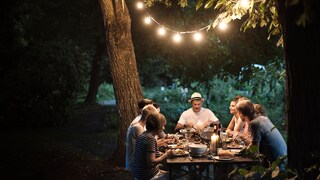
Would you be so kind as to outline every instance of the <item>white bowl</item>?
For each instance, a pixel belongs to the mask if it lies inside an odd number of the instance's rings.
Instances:
[[[206,153],[207,149],[207,145],[203,144],[190,144],[189,147],[190,153],[193,155],[202,155]]]

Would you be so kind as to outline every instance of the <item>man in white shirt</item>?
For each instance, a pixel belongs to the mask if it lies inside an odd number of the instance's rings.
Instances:
[[[201,95],[200,93],[196,92],[195,93],[194,92],[189,100],[189,102],[192,107],[182,113],[178,122],[175,128],[175,132],[186,127],[193,127],[198,130],[202,130],[206,127],[210,125],[212,123],[219,124],[219,120],[210,109],[202,107],[204,100]]]

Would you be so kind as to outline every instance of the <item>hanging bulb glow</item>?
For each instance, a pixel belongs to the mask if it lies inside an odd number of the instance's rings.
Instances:
[[[178,43],[179,42],[180,42],[182,38],[180,34],[178,33],[174,35],[173,38],[174,42]]]
[[[219,23],[219,29],[224,30],[227,28],[227,24],[223,21]]]
[[[136,5],[138,9],[143,9],[144,8],[144,4],[142,2],[138,2]]]
[[[148,17],[146,17],[144,18],[144,22],[147,24],[151,24],[151,19],[149,15]]]
[[[198,32],[194,34],[193,37],[195,41],[201,41],[202,37],[202,34]]]
[[[162,27],[158,29],[158,34],[162,36],[166,34],[166,29],[165,31],[164,27]]]
[[[240,2],[240,6],[245,9],[248,9],[249,7],[249,0],[241,0]]]

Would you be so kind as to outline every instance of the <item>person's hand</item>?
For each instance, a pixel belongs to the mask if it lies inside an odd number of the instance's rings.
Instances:
[[[174,152],[170,149],[165,152],[167,153],[165,153],[167,158],[170,158],[174,156]]]
[[[205,123],[205,127],[206,127],[210,126],[212,122],[210,121],[206,121]]]
[[[187,129],[188,128],[193,128],[191,127],[195,124],[191,121],[188,121],[186,124]]]
[[[240,136],[240,134],[236,131],[234,131],[232,135],[232,136],[234,139]]]
[[[167,146],[167,144],[171,141],[173,140],[171,139],[165,139],[161,138],[163,139],[159,139],[158,138],[157,143],[159,147],[162,146]]]
[[[227,131],[227,133],[228,137],[232,137],[234,133],[234,131]]]
[[[196,129],[200,132],[202,132],[204,130],[205,126],[206,125],[201,122],[198,122],[196,125]]]

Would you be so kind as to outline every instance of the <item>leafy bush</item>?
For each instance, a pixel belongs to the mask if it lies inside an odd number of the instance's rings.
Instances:
[[[21,59],[17,60],[18,65],[14,67],[10,73],[7,73],[5,78],[11,81],[3,81],[2,88],[7,90],[2,94],[7,98],[1,99],[1,104],[8,102],[5,106],[5,112],[4,117],[9,120],[22,124],[35,126],[50,125],[48,126],[64,124],[70,117],[71,110],[76,98],[81,91],[84,91],[83,85],[86,78],[84,75],[89,66],[86,62],[88,57],[73,41],[65,40],[50,41],[43,44],[36,44],[31,53],[26,52],[22,55]]]
[[[285,138],[287,136],[284,132],[285,112],[285,71],[282,63],[277,63],[273,62],[265,66],[265,69],[257,68],[251,73],[251,78],[244,80],[235,75],[222,74],[214,76],[214,78],[205,83],[197,82],[191,82],[188,84],[182,84],[178,79],[174,80],[174,83],[167,87],[143,88],[144,96],[146,98],[152,99],[160,104],[162,113],[167,117],[167,123],[166,132],[173,132],[175,126],[182,112],[191,107],[188,101],[189,98],[193,92],[197,91],[201,93],[205,99],[204,107],[211,109],[220,120],[225,128],[228,124],[232,117],[229,111],[229,104],[233,97],[237,95],[242,95],[247,97],[255,103],[262,104],[266,109],[269,118],[282,133]],[[113,91],[112,85],[104,84],[99,88],[99,92],[98,96],[102,99],[106,98],[108,99],[112,97]],[[187,87],[187,93],[185,90]]]
[[[104,83],[101,84],[98,89],[97,99],[98,101],[103,100],[111,100],[115,98],[114,94],[114,90],[112,84],[109,84],[104,82]]]
[[[180,84],[180,83],[177,79],[174,84],[169,87],[156,88],[144,90],[144,96],[154,100],[161,105],[161,111],[167,118],[167,131],[172,131],[182,112],[188,108],[191,107],[187,101],[193,92],[197,91],[201,93],[205,99],[204,107],[211,109],[219,119],[225,128],[231,119],[232,116],[229,112],[229,105],[232,98],[236,95],[242,95],[247,97],[255,103],[261,104],[266,108],[268,116],[278,129],[284,131],[285,113],[285,71],[282,63],[270,63],[263,69],[256,69],[248,80],[242,81],[238,76],[228,75],[217,75],[206,83],[195,82],[185,85]],[[181,90],[186,87],[189,87],[185,97]]]

